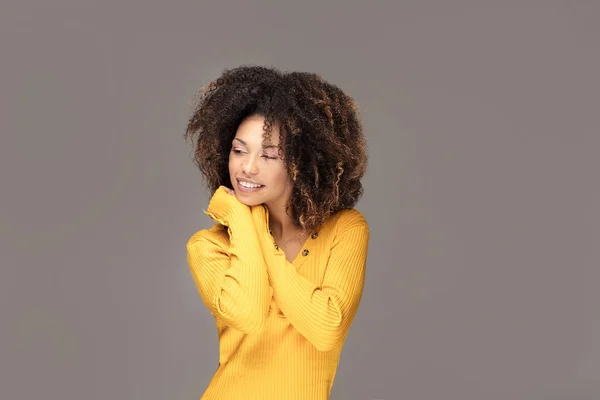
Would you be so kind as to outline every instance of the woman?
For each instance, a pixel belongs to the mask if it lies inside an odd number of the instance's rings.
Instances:
[[[195,160],[213,194],[205,213],[215,221],[214,227],[194,233],[187,243],[188,263],[202,299],[215,319],[220,347],[218,369],[201,399],[323,400],[329,397],[344,342],[362,296],[369,237],[368,225],[362,214],[353,208],[364,191],[360,181],[365,172],[367,159],[365,141],[353,100],[337,87],[322,80],[318,75],[298,72],[283,73],[275,69],[255,66],[242,66],[225,72],[203,91],[184,135],[195,143]]]

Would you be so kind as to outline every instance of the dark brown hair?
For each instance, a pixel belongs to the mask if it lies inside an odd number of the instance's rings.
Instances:
[[[224,70],[221,76],[199,91],[199,97],[193,113],[189,120],[184,136],[195,144],[194,161],[202,173],[208,186],[213,193],[222,185],[231,188],[228,161],[233,139],[240,123],[248,116],[259,115],[265,118],[264,137],[268,141],[273,124],[277,124],[280,129],[279,152],[294,184],[288,210],[296,226],[301,229],[312,230],[319,226],[333,213],[342,209],[354,207],[364,190],[360,181],[366,170],[367,160],[366,145],[356,105],[353,99],[336,86],[325,81],[317,74],[305,72],[292,72],[284,73],[274,68],[244,65],[236,68]]]

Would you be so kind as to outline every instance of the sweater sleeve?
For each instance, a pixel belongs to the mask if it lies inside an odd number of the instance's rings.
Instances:
[[[331,247],[323,281],[320,286],[314,284],[298,273],[294,265],[287,261],[284,251],[277,249],[273,250],[270,246],[263,246],[271,286],[275,300],[292,325],[320,351],[330,351],[347,333],[357,311],[362,295],[365,278],[368,244],[370,236],[368,226],[365,222],[345,229],[335,237]]]
[[[267,317],[271,295],[265,263],[260,248],[249,208],[239,207],[231,210],[226,221],[228,225],[229,242],[219,238],[218,233],[213,230],[202,230],[193,235],[187,243],[187,260],[201,297],[213,316],[228,325],[245,333],[256,333],[262,330]],[[209,211],[204,212],[217,221],[219,220]]]

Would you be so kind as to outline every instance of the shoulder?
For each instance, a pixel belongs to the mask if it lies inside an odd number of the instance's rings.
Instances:
[[[365,216],[358,210],[353,208],[346,209],[340,210],[331,215],[328,222],[333,226],[333,231],[339,234],[344,232],[350,229],[357,228],[361,228],[368,232],[369,232],[369,226]]]

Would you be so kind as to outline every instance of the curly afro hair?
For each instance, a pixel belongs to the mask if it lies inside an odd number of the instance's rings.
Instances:
[[[194,159],[213,194],[221,185],[231,188],[228,166],[229,155],[238,126],[247,116],[258,115],[265,119],[264,138],[267,143],[274,123],[279,127],[279,153],[293,183],[292,195],[287,209],[296,227],[302,230],[312,230],[317,228],[333,213],[339,210],[354,207],[364,191],[360,181],[366,171],[367,159],[366,144],[356,104],[353,99],[336,86],[325,81],[317,74],[305,72],[282,72],[274,68],[243,65],[233,69],[225,69],[221,76],[200,90],[195,110],[189,120],[184,137],[191,140],[195,146]]]

